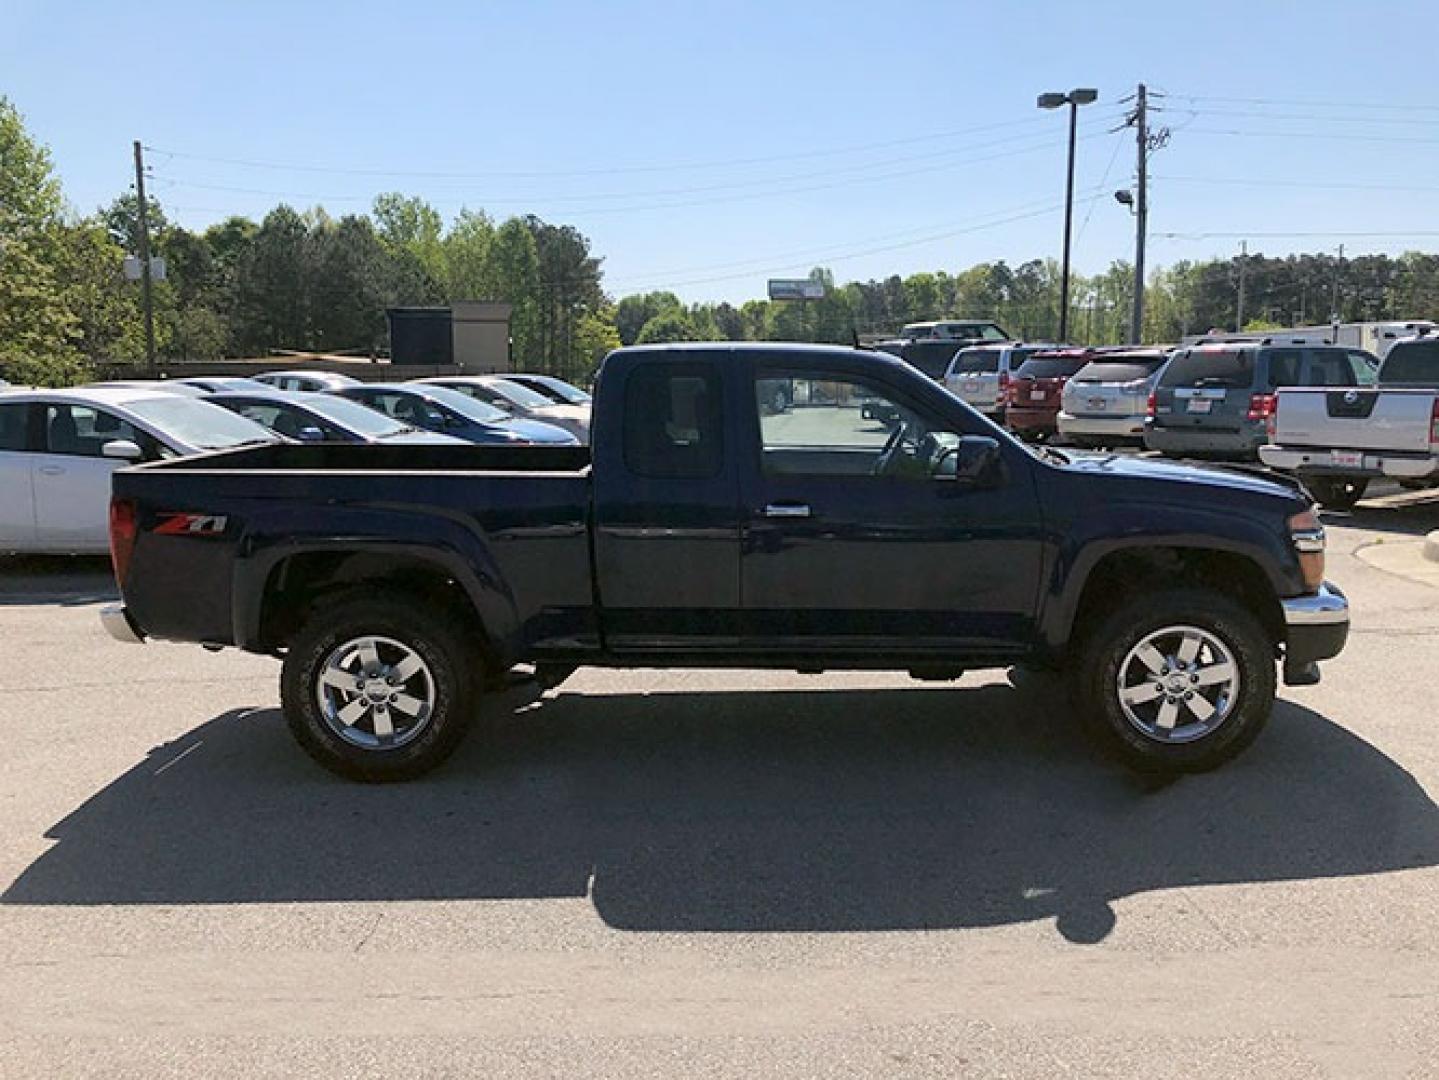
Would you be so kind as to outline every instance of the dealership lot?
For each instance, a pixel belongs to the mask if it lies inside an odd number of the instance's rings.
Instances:
[[[358,1075],[516,1073],[669,1076],[744,1072],[807,1075],[1439,1076],[1439,592],[1355,557],[1365,545],[1412,542],[1439,524],[1439,497],[1391,493],[1330,518],[1331,574],[1354,601],[1355,635],[1318,687],[1285,690],[1270,728],[1248,754],[1215,773],[1152,787],[1093,757],[1069,723],[1062,691],[1043,678],[977,673],[952,686],[881,674],[585,672],[545,697],[520,687],[492,705],[504,720],[492,740],[471,739],[441,772],[414,784],[368,788],[334,779],[298,753],[278,716],[274,661],[176,646],[122,647],[102,635],[95,610],[111,589],[103,563],[14,562],[0,579],[0,718],[7,748],[0,760],[0,1075],[215,1076],[262,1070]]]

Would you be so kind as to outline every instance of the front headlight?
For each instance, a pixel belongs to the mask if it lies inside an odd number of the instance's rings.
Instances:
[[[1290,517],[1288,524],[1292,541],[1296,551],[1306,587],[1312,591],[1317,591],[1324,581],[1326,536],[1324,528],[1313,508]]]

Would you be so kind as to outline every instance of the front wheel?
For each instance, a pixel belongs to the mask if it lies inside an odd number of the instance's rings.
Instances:
[[[1256,616],[1224,595],[1197,589],[1176,589],[1135,597],[1112,612],[1084,639],[1076,655],[1073,671],[1080,706],[1093,736],[1129,766],[1145,772],[1182,773],[1210,770],[1238,754],[1256,738],[1272,712],[1276,688],[1274,647]]]
[[[449,756],[463,736],[476,703],[479,661],[471,634],[458,622],[399,595],[351,593],[318,606],[289,646],[281,676],[282,709],[291,732],[304,750],[325,768],[351,779],[378,781],[409,779],[429,771]]]
[[[1346,511],[1352,509],[1363,496],[1369,484],[1368,478],[1320,477],[1308,477],[1304,482],[1320,505],[1325,508]]]

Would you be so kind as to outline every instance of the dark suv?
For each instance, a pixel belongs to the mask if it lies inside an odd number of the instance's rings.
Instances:
[[[1266,439],[1266,424],[1273,409],[1275,390],[1288,386],[1355,386],[1372,384],[1378,360],[1362,350],[1327,345],[1285,344],[1268,338],[1257,341],[1202,344],[1178,350],[1164,371],[1152,395],[1144,435],[1145,446],[1171,456],[1205,455],[1254,460]]]

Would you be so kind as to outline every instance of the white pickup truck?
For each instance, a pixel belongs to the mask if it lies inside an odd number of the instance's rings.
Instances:
[[[1260,459],[1270,468],[1299,475],[1322,505],[1342,509],[1353,507],[1373,478],[1391,477],[1412,488],[1439,485],[1439,337],[1425,336],[1396,342],[1379,368],[1376,388],[1284,388],[1278,392],[1269,421],[1269,445],[1259,448]]]

